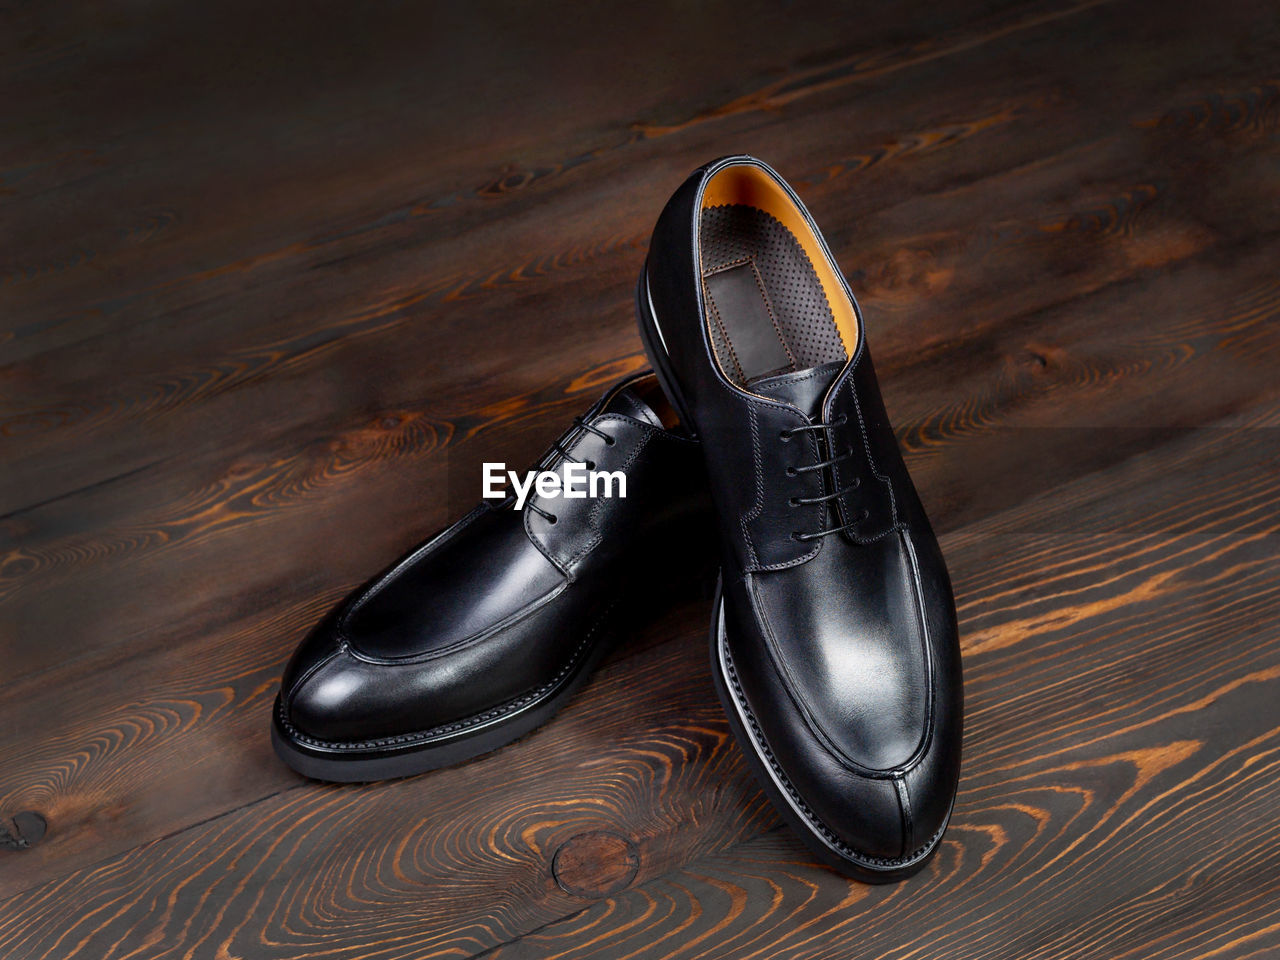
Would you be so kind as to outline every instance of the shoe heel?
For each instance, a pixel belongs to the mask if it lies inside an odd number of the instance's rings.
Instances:
[[[646,263],[640,273],[636,290],[636,308],[639,330],[644,350],[664,392],[678,414],[683,425],[692,438],[697,439],[697,429],[675,379],[657,320],[653,311],[649,288]]]

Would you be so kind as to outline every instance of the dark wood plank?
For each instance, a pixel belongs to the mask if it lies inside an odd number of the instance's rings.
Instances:
[[[906,953],[924,929],[972,937],[975,914],[1007,924],[1038,904],[1052,909],[1023,929],[1027,948],[1062,947],[1062,937],[1103,936],[1113,920],[1136,938],[1149,937],[1178,907],[1167,886],[1231,869],[1242,885],[1274,882],[1280,862],[1257,840],[1269,831],[1280,731],[1273,706],[1280,691],[1280,589],[1275,503],[1280,494],[1279,408],[1273,405],[1244,420],[1191,432],[1155,451],[953,534],[943,542],[956,576],[964,640],[969,711],[963,793],[944,853],[922,877],[879,894],[812,867],[793,840],[731,848],[775,822],[742,767],[710,688],[701,620],[685,611],[659,627],[673,637],[612,664],[554,724],[498,754],[452,770],[373,787],[304,785],[10,898],[0,937],[11,956],[96,956],[114,942],[152,943],[155,957],[176,941],[214,956],[421,956],[476,953],[522,936],[514,955],[625,954],[628,937],[646,937],[654,955],[732,955],[747,942],[768,956],[842,956],[830,933],[861,928],[880,911],[875,940]],[[580,914],[585,899],[566,892],[552,876],[556,851],[575,838],[602,832],[623,838],[638,861],[637,886]],[[1248,905],[1251,925],[1275,911],[1270,900]],[[778,896],[742,898],[732,887],[781,890]],[[1126,890],[1126,911],[1094,891]],[[684,877],[698,880],[680,902],[669,899]],[[1206,913],[1204,937],[1219,935],[1222,921]],[[693,934],[741,937],[711,944]]]
[[[32,545],[48,536],[48,548],[26,551],[6,571],[19,586],[19,627],[33,639],[9,654],[13,678],[36,670],[25,691],[51,684],[76,692],[75,707],[54,723],[12,698],[3,741],[11,777],[3,793],[5,809],[44,808],[60,825],[45,855],[56,873],[280,790],[286,772],[227,754],[259,738],[264,698],[289,646],[325,604],[447,516],[439,496],[424,505],[420,490],[445,487],[439,467],[420,477],[384,469],[387,461],[430,462],[442,437],[479,441],[472,463],[493,454],[531,458],[573,405],[554,387],[449,420],[431,420],[418,411],[355,426],[338,438],[309,444],[297,458],[234,462],[206,489],[156,505],[147,486],[113,485],[91,494],[82,514],[61,502],[14,520]],[[1170,428],[1220,415],[1274,392],[1274,246],[1265,242],[1223,271],[1212,252],[1125,284],[1101,284],[1094,295],[1014,318],[984,335],[977,332],[885,369],[889,403],[915,452],[911,463],[941,529],[950,530],[1065,478],[1103,466],[1161,440]],[[199,676],[222,676],[233,697],[225,712],[197,711],[190,720],[77,765],[55,794],[47,792],[48,770],[64,767],[66,743],[111,739],[122,718],[113,693],[118,685],[142,687],[138,711],[179,700],[192,682],[191,663],[200,663]],[[166,766],[164,757],[196,756],[213,776],[229,762],[240,771],[219,791],[192,790],[190,771]],[[92,530],[95,517],[128,517],[131,503],[141,512],[121,532],[60,537],[60,531]],[[1151,303],[1162,307],[1153,318],[1138,316],[1133,343],[1115,337],[1116,316],[1136,316]],[[631,360],[580,376],[569,392],[580,398]],[[155,804],[133,779],[118,777],[118,764],[152,778],[169,804]],[[1065,247],[1080,244],[1084,228],[1045,230]],[[329,546],[341,523],[359,531],[336,556]],[[978,262],[1021,247],[977,243]],[[1051,224],[1094,223],[1088,205],[1081,214],[1060,214]],[[68,639],[94,652],[68,665]],[[1092,233],[1093,243],[1133,236],[1132,230]],[[1249,342],[1248,350],[1218,351],[1223,340]],[[165,597],[162,618],[142,597]],[[1066,172],[1048,176],[1049,189],[1059,190]],[[46,534],[38,526],[42,513],[57,523]],[[102,824],[99,806],[118,811],[114,819]],[[1220,305],[1240,298],[1239,310],[1223,313]],[[1207,380],[1218,385],[1211,394],[1196,389]]]
[[[1054,957],[1259,957],[1280,949],[1280,849],[1271,841],[1280,759],[1280,583],[1275,578],[1277,535],[1274,483],[1280,463],[1277,407],[1263,415],[1169,447],[1055,496],[1049,510],[1019,508],[949,539],[948,554],[959,559],[969,704],[964,786],[944,849],[924,873],[896,887],[874,888],[844,883],[813,864],[781,829],[690,864],[485,954],[490,957],[908,957],[916,955]],[[1217,471],[1230,459],[1251,464],[1229,480]]]
[[[345,588],[330,582],[336,568],[357,581],[391,557],[402,530],[386,528],[385,504],[401,500],[406,525],[413,527],[418,500],[393,475],[371,489],[378,506],[362,515],[369,531],[318,570],[312,558],[332,555],[325,542],[335,534],[325,498],[296,508],[313,519],[287,557],[272,553],[238,560],[215,550],[209,530],[194,528],[190,540],[204,552],[175,569],[163,550],[141,562],[148,581],[198,588],[183,605],[169,604],[169,619],[158,622],[145,605],[130,613],[137,620],[123,659],[108,642],[94,654],[10,683],[14,696],[0,708],[0,734],[10,778],[0,794],[4,809],[40,809],[60,826],[39,858],[27,858],[33,870],[42,860],[55,872],[174,830],[281,789],[290,776],[270,760],[261,733],[275,678],[291,644]],[[1150,447],[1212,412],[1224,417],[1253,395],[1274,395],[1275,321],[1280,309],[1274,294],[1274,250],[1205,276],[1197,264],[1156,278],[1136,292],[1140,302],[1170,302],[1134,346],[1116,345],[1113,320],[1136,294],[1128,288],[1103,293],[1045,317],[1057,345],[1054,364],[1026,363],[1010,372],[1007,347],[992,349],[980,363],[965,349],[915,382],[919,401],[943,404],[923,422],[905,424],[913,468],[944,530],[956,530],[965,517],[987,517],[1005,503]],[[287,469],[269,484],[254,474],[225,508],[214,495],[211,519],[197,512],[191,523],[232,524],[253,522],[256,497],[269,526],[281,503],[308,489]],[[118,744],[119,730],[187,700],[195,680],[211,682],[182,723],[163,724]],[[65,711],[53,720],[28,705],[48,685],[74,692]],[[1242,297],[1236,312],[1215,312],[1228,293],[1257,287],[1270,296]],[[226,564],[236,564],[245,586],[236,592],[216,578]],[[103,743],[67,770],[67,744]],[[265,568],[288,564],[290,583],[271,590]],[[307,472],[322,476],[338,472],[340,452],[324,451],[322,465]],[[236,771],[219,791],[207,791],[203,769],[209,777]],[[1235,337],[1251,345],[1237,356],[1216,347]],[[44,624],[81,612],[58,613],[52,589]],[[1212,395],[1197,391],[1196,385],[1212,380],[1222,384]],[[117,811],[112,821],[101,823],[100,806]],[[121,706],[119,687],[139,690]],[[976,404],[984,416],[966,419],[967,405]],[[177,524],[156,524],[156,530],[183,532]],[[171,764],[175,755],[194,758],[186,765]],[[146,780],[119,777],[124,768]],[[1134,421],[1135,408],[1150,419]],[[155,804],[153,790],[169,802]],[[119,615],[104,626],[116,630]]]
[[[1023,229],[1043,238],[1057,218],[1084,222],[1112,197],[1093,197],[1094,210],[1023,208],[1029,186],[1001,183],[946,205],[902,201],[999,174],[1135,124],[1122,170],[1063,167],[1077,178],[1133,176],[1116,189],[1121,202],[1171,163],[1166,140],[1145,132],[1167,112],[1212,99],[1223,89],[1245,99],[1265,75],[1239,53],[1238,34],[1223,31],[1217,45],[1186,52],[1207,13],[1189,8],[1137,38],[1144,11],[1119,3],[1110,26],[1134,45],[1120,57],[1133,65],[1108,78],[1106,100],[1098,87],[1081,92],[1075,63],[1091,49],[1092,36],[1066,34],[1051,71],[1027,87],[1020,60],[1007,56],[1028,39],[1056,36],[1048,26],[1029,26],[1013,39],[991,24],[1000,51],[957,41],[955,53],[970,77],[965,90],[952,90],[929,73],[910,86],[888,84],[872,98],[846,83],[795,101],[801,114],[761,121],[755,113],[729,115],[743,129],[680,145],[649,143],[645,157],[610,157],[550,180],[465,220],[431,220],[416,231],[375,241],[335,223],[332,228],[349,246],[302,259],[267,257],[269,276],[249,284],[216,268],[225,289],[206,290],[184,305],[136,305],[136,316],[154,317],[144,335],[115,328],[89,342],[32,359],[9,391],[16,501],[0,505],[5,512],[175,456],[230,450],[244,442],[238,412],[246,404],[266,413],[260,433],[276,440],[304,414],[311,437],[354,407],[374,413],[431,395],[446,405],[475,377],[459,377],[460,369],[531,380],[537,371],[559,377],[636,349],[624,304],[654,209],[680,176],[728,135],[768,145],[782,128],[790,134],[778,162],[836,202],[821,211],[847,264],[878,282],[867,293],[892,285],[898,305],[913,282],[909,265],[922,269],[945,229],[957,244],[1001,202]],[[1118,266],[1160,265],[1160,236],[1173,256],[1200,248],[1219,230],[1256,228],[1192,206],[1197,223],[1175,225],[1182,243],[1170,242],[1171,223],[1100,266],[1107,274],[1073,279],[1085,286],[1114,278]],[[1063,251],[1034,246],[980,291],[1031,290],[1023,310],[1070,295],[1075,290],[1015,283],[1024,270],[1053,264]],[[955,302],[939,296],[939,277],[985,279],[971,260],[927,270],[933,285],[909,298],[926,310],[920,321],[953,315],[973,289],[957,289]],[[870,209],[887,201],[904,207],[893,225],[897,243],[880,264],[872,235],[857,234]],[[555,302],[573,304],[539,323],[510,324],[512,313],[528,314],[536,286],[555,286]],[[387,368],[380,382],[338,373],[360,370],[373,354]],[[73,461],[59,454],[87,433],[97,440]],[[520,364],[499,363],[490,346],[500,335]],[[1238,139],[1266,141],[1265,130],[1245,123]],[[458,295],[469,297],[466,325],[456,321]],[[894,62],[899,54],[871,49],[865,59]],[[67,384],[91,401],[67,403]],[[1192,176],[1184,153],[1180,180]],[[698,124],[676,139],[695,138]],[[904,218],[916,232],[901,236]]]
[[[505,423],[506,401],[484,401],[501,377],[485,378],[480,396],[472,384],[463,396],[427,386],[435,370],[413,371],[415,357],[432,354],[431,343],[410,339],[391,361],[405,368],[371,380],[354,372],[372,361],[364,350],[339,362],[339,376],[322,356],[308,357],[315,367],[299,384],[283,369],[247,397],[235,391],[200,405],[200,417],[179,423],[185,443],[194,433],[202,439],[182,456],[155,450],[150,430],[136,432],[128,442],[141,455],[163,457],[131,468],[147,472],[130,482],[93,488],[70,504],[58,500],[11,516],[6,524],[15,545],[0,582],[0,603],[21,592],[19,620],[57,618],[57,594],[69,588],[91,599],[103,560],[119,573],[139,556],[186,546],[193,531],[211,534],[216,551],[203,550],[213,570],[226,568],[216,549],[238,551],[245,529],[307,498],[343,497],[336,510],[379,510],[385,498],[369,499],[368,475],[411,468],[405,457],[418,464],[417,482],[426,490],[446,487],[449,465],[478,463],[480,458],[452,449],[480,430]],[[910,405],[900,413],[896,397],[919,398],[921,382],[950,385],[954,369],[939,378],[937,365],[972,360],[953,353],[986,349],[978,370],[989,376],[991,360],[1006,363],[1025,381],[1028,367],[1072,362],[1062,351],[1052,357],[1058,323],[1049,307],[1064,296],[1068,301],[1111,286],[1120,291],[1094,308],[1135,311],[1163,271],[1186,261],[1200,263],[1199,275],[1209,275],[1227,250],[1256,262],[1270,255],[1257,238],[1185,244],[1173,238],[1204,234],[1210,217],[1169,211],[1139,183],[1149,156],[1139,137],[1126,145],[1102,144],[1095,156],[1078,153],[962,191],[947,206],[964,223],[1002,191],[1041,195],[1046,214],[1023,220],[1007,219],[989,229],[964,231],[956,222],[929,236],[894,237],[892,223],[864,228],[886,232],[873,258],[880,280],[859,280],[876,333],[885,333],[884,353],[877,346],[891,407],[901,424],[916,412]],[[599,345],[581,332],[577,347],[556,354],[555,365],[575,365],[578,384],[599,382],[636,362],[633,326],[625,302],[604,306],[605,289],[596,288],[602,309],[627,329],[614,358],[598,359]],[[310,420],[283,430],[268,416],[247,431],[241,421],[245,402],[293,417],[311,408],[286,391],[319,389],[322,397],[348,411],[342,421],[318,424]],[[893,262],[915,263],[922,284],[937,287],[925,274],[976,279],[948,281],[960,290],[926,289],[911,292],[917,315],[903,319],[883,276]],[[288,486],[289,496],[250,504],[264,509],[234,513],[227,525],[188,524],[192,511],[208,521],[207,501],[230,501],[264,483]],[[1275,129],[1275,113],[1264,111],[1236,149],[1241,167],[1256,165],[1260,153],[1273,148],[1268,132]],[[1241,391],[1246,401],[1272,378],[1260,358],[1244,356],[1242,368],[1222,372],[1230,391]],[[494,324],[482,353],[451,356],[463,368],[499,363],[487,345],[518,304],[512,304],[496,316],[478,307],[479,326]],[[1081,173],[1114,183],[1113,194],[1093,192],[1064,204],[1055,200]],[[1050,263],[1072,266],[1072,273],[1061,282],[1028,288],[1015,279]],[[389,382],[424,393],[407,404],[390,405],[395,397],[354,399],[347,390],[379,390]],[[34,636],[15,657],[15,673],[24,672],[23,658],[44,656],[47,648]],[[285,535],[305,538],[292,552],[305,557],[313,527],[288,525]],[[157,511],[155,488],[183,491],[168,508]],[[1058,473],[1059,463],[1051,470],[1025,475],[1029,490]],[[1049,389],[1067,370],[1042,375],[1033,390]],[[441,523],[447,511],[436,511],[413,529],[429,529]],[[986,304],[979,317],[961,306],[965,302]],[[1194,138],[1181,131],[1176,137],[1193,151]],[[187,380],[197,385],[218,379],[193,374]],[[113,459],[123,452],[106,444],[102,455]],[[512,447],[516,454],[533,454],[532,444]],[[532,373],[518,377],[517,385],[533,381]],[[1159,402],[1145,404],[1150,412],[1164,409]],[[207,434],[203,427],[214,424],[223,432]],[[114,597],[113,583],[104,587],[105,596]],[[377,561],[364,554],[364,570]],[[1144,201],[1132,209],[1135,191]],[[531,340],[543,328],[532,323]],[[442,460],[442,451],[462,457]]]
[[[534,203],[523,191],[549,185],[604,156],[644,147],[677,117],[680,125],[740,93],[742,83],[771,86],[783,75],[802,96],[819,70],[843,70],[849,83],[859,62],[908,64],[924,42],[937,46],[935,57],[1073,12],[1050,3],[932,3],[928,22],[906,27],[899,11],[843,9],[820,3],[784,11],[764,2],[744,3],[732,19],[708,12],[718,48],[709,52],[698,29],[682,30],[639,6],[559,18],[511,5],[476,4],[454,11],[385,6],[367,17],[334,8],[308,18],[263,22],[259,8],[243,2],[208,11],[161,7],[105,22],[90,5],[57,23],[18,24],[11,32],[16,131],[8,150],[25,161],[7,194],[12,208],[30,197],[31,223],[11,279],[30,282],[29,307],[53,313],[20,333],[49,343],[92,332],[118,332],[121,323],[154,323],[174,300],[135,300],[238,275],[249,282],[261,267],[291,266],[322,248],[322,261],[346,255],[351,239],[382,244],[443,219],[451,231],[475,223],[496,201]],[[83,224],[79,249],[70,253],[63,223],[48,221],[46,195],[55,189],[71,200],[110,194],[125,223]],[[101,291],[88,272],[97,264],[128,269],[124,296],[47,335],[59,307],[81,312]],[[599,69],[614,66],[613,44],[664,49],[663,71],[623,71],[603,85]],[[158,206],[156,196],[180,200],[182,208],[144,230],[121,228]],[[51,155],[41,147],[49,140],[73,141],[79,149]],[[84,44],[83,31],[108,29],[108,42]],[[192,189],[207,184],[236,186],[236,194]],[[229,129],[242,140],[210,153]],[[269,151],[245,135],[270,131]],[[170,51],[183,44],[189,63],[175,63]],[[296,59],[269,55],[282,46],[294,50]],[[353,34],[378,55],[351,48]],[[61,44],[75,44],[76,56],[57,55]],[[200,67],[216,63],[217,83]],[[246,210],[256,215],[255,229],[246,229]],[[557,63],[556,76],[546,76],[545,63]],[[247,20],[259,29],[246,37]]]
[[[1272,831],[1280,640],[1273,523],[1280,409],[1276,210],[1280,202],[1280,22],[1261,0],[1152,5],[1136,0],[770,5],[751,1],[667,19],[639,6],[557,15],[555,7],[310,6],[298,15],[253,4],[30,7],[0,12],[0,71],[8,97],[0,157],[0,649],[7,671],[0,720],[0,947],[5,956],[800,956],[1260,956],[1279,948],[1274,903],[1280,880]],[[264,724],[283,658],[298,635],[350,586],[471,502],[481,459],[529,460],[606,381],[641,364],[627,298],[652,218],[674,184],[700,160],[741,148],[774,160],[814,207],[867,312],[887,402],[952,563],[962,601],[971,718],[961,811],[944,853],[926,875],[887,891],[850,886],[809,864],[745,777],[705,678],[704,603],[683,602],[635,632],[563,718],[507,751],[460,769],[369,789],[304,785],[270,756]]]
[[[120,578],[168,599],[168,616],[177,621],[246,590],[254,604],[267,584],[298,593],[353,584],[472,501],[477,465],[484,459],[532,460],[573,408],[555,389],[450,420],[402,410],[304,447],[298,455],[280,461],[267,450],[226,465],[224,474],[202,488],[156,504],[147,484],[105,487],[72,503],[57,503],[9,521],[25,540],[0,578],[0,594],[30,635],[9,654],[13,678],[76,654],[73,642],[100,652],[128,637],[133,653],[149,648],[146,631],[167,648],[173,639],[147,606],[121,603]],[[885,373],[886,399],[912,450],[911,465],[940,529],[949,529],[1062,479],[1104,465],[1158,440],[1167,428],[1216,417],[1275,391],[1275,242],[1236,251],[1240,259],[1224,270],[1210,257],[1023,318],[996,332],[968,338]],[[318,568],[335,516],[345,516],[362,534]],[[1066,444],[1046,427],[1114,427],[1107,443]],[[1133,316],[1153,302],[1162,308],[1130,337],[1115,336],[1116,317]],[[621,362],[580,377],[576,403],[611,374],[632,364]],[[1223,337],[1252,337],[1248,350],[1217,350]],[[68,637],[56,650],[43,643],[36,626]],[[101,631],[82,624],[88,609],[106,610]],[[271,553],[242,556],[259,535],[274,545]],[[456,441],[447,460],[432,459],[444,437]],[[95,533],[94,521],[113,516],[119,526]],[[61,599],[71,589],[82,605],[68,610]],[[530,406],[551,405],[547,415],[530,419]],[[455,498],[435,494],[424,502],[420,491],[453,491]],[[1210,379],[1218,385],[1210,395],[1196,388]]]

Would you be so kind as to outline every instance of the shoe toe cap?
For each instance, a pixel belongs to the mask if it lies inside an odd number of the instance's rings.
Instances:
[[[872,866],[878,861],[893,862],[902,858],[909,844],[897,783],[894,778],[867,777],[842,768],[838,773],[834,770],[822,771],[816,779],[810,781],[803,795],[808,799],[810,825],[845,856]],[[814,774],[812,770],[800,771],[792,764],[791,781],[806,780]],[[822,762],[810,759],[806,766],[827,766]]]
[[[336,610],[314,627],[297,647],[286,665],[281,682],[281,697],[288,704],[318,670],[340,652],[342,646],[338,625],[338,615]]]
[[[844,858],[864,871],[894,873],[921,861],[935,847],[950,815],[955,783],[946,767],[945,750],[929,751],[905,771],[870,771],[853,769],[806,731],[781,751],[764,750],[762,758],[769,767],[775,786],[804,825]]]
[[[326,742],[343,742],[364,739],[376,733],[379,708],[378,679],[372,666],[351,656],[338,630],[338,617],[334,613],[314,628],[297,648],[285,670],[281,685],[280,718],[294,735]]]
[[[950,813],[958,773],[959,721],[926,709],[915,726],[897,738],[908,747],[893,750],[892,763],[870,764],[867,750],[851,755],[847,746],[854,738],[837,736],[801,706],[802,700],[778,673],[771,658],[744,632],[736,641],[722,634],[720,675],[725,679],[726,705],[735,707],[739,726],[746,729],[756,757],[793,816],[793,823],[805,831],[820,854],[824,848],[850,872],[868,879],[897,879],[921,864],[936,845]]]

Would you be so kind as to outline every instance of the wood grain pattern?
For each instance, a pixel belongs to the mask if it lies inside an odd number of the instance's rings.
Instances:
[[[891,889],[832,884],[781,831],[774,831],[614,897],[491,953],[497,957],[734,956],[843,957],[855,953],[879,956],[1262,956],[1275,947],[1280,854],[1271,838],[1280,760],[1280,689],[1274,496],[1280,450],[1256,443],[1274,423],[1205,431],[1034,506],[1009,512],[950,539],[947,553],[966,571],[960,589],[970,710],[964,792],[942,853],[922,875]],[[1086,506],[1087,526],[1074,523]]]
[[[1275,428],[1246,423],[1205,429],[943,540],[957,579],[970,703],[964,793],[944,853],[923,877],[895,889],[928,922],[897,916],[893,929],[939,929],[954,908],[959,942],[972,933],[974,918],[956,899],[982,907],[998,888],[1008,923],[1015,924],[1026,905],[1064,897],[1085,918],[1108,901],[1088,894],[1092,883],[1159,898],[1163,885],[1199,875],[1167,837],[1186,834],[1186,846],[1275,879],[1276,851],[1256,842],[1271,829],[1280,736],[1274,705],[1280,685],[1280,616],[1275,498],[1280,489],[1280,449],[1251,441]],[[17,900],[25,909],[0,925],[0,941],[37,957],[70,927],[89,956],[116,939],[169,941],[174,930],[212,956],[375,955],[381,949],[425,957],[488,949],[537,930],[517,951],[541,949],[550,919],[568,914],[563,933],[570,944],[595,943],[596,956],[626,955],[629,933],[653,939],[654,925],[633,932],[628,921],[684,874],[701,877],[701,852],[755,871],[751,844],[738,862],[733,843],[775,823],[741,765],[708,684],[703,619],[684,613],[682,634],[614,662],[554,724],[502,752],[454,770],[373,787],[299,787],[30,891]],[[550,869],[563,844],[601,830],[631,839],[637,849],[639,886],[582,914]],[[686,912],[668,903],[674,955],[701,955],[685,928],[703,922],[745,925],[748,940],[780,921],[760,896],[720,904],[707,890]],[[870,894],[828,873],[802,866],[843,891],[834,920]],[[784,880],[803,850],[795,841],[766,885]],[[937,898],[906,893],[928,883],[944,887]],[[1167,854],[1161,870],[1137,869],[1158,852]],[[840,955],[820,936],[813,956]],[[168,903],[163,916],[142,909],[146,903]],[[807,921],[788,936],[814,938]],[[790,956],[801,947],[783,942],[775,955]]]
[[[0,464],[0,956],[20,958],[523,957],[1261,957],[1280,951],[1280,871],[1274,822],[1280,730],[1280,584],[1275,580],[1280,467],[1280,234],[1280,22],[1268,4],[1075,0],[702,6],[363,5],[101,5],[73,3],[0,11],[0,68],[8,107],[0,143]],[[695,164],[740,149],[771,159],[810,202],[862,303],[889,409],[949,560],[961,603],[969,711],[962,796],[945,849],[925,874],[893,889],[861,888],[812,865],[758,794],[729,736],[705,673],[705,601],[677,600],[628,632],[599,675],[554,723],[491,758],[399,783],[343,788],[304,783],[271,757],[265,722],[284,658],[307,626],[354,584],[472,503],[481,460],[530,461],[607,382],[643,365],[628,301],[654,215]]]
[[[920,451],[913,461],[917,476],[927,480],[942,530],[952,525],[952,509],[944,495],[955,489],[968,494],[967,515],[997,509],[1001,500],[1038,489],[1050,478],[1088,470],[1115,457],[1140,450],[1168,436],[1182,395],[1190,393],[1197,380],[1216,375],[1212,365],[1197,373],[1196,341],[1211,342],[1255,323],[1274,323],[1275,309],[1250,310],[1244,326],[1236,315],[1214,316],[1210,287],[1201,329],[1183,319],[1181,310],[1165,316],[1181,339],[1164,344],[1153,324],[1147,327],[1151,353],[1133,353],[1111,373],[1068,362],[1072,355],[1088,357],[1098,344],[1115,343],[1106,323],[1083,325],[1092,342],[1074,343],[1072,325],[1057,322],[1060,350],[1052,368],[1023,364],[1024,374],[1012,375],[1003,361],[984,378],[1000,388],[1004,398],[987,406],[1009,411],[994,422],[967,422],[948,411],[949,435],[915,428],[906,439]],[[231,698],[225,707],[246,739],[256,735],[289,639],[298,636],[340,592],[314,579],[321,596],[286,612],[260,609],[269,596],[259,587],[241,595],[219,594],[225,615],[228,603],[247,612],[227,630],[205,631],[188,641],[185,624],[163,624],[131,639],[132,675],[149,679],[149,688],[132,699],[126,715],[152,703],[166,704],[189,688],[193,677],[222,678],[215,688]],[[11,769],[24,771],[6,804],[33,804],[47,764],[56,763],[64,739],[110,737],[119,721],[111,707],[116,691],[98,689],[98,673],[117,656],[110,650],[36,675],[20,688],[38,692],[50,683],[79,691],[75,704],[55,722],[29,712],[22,697],[15,698],[8,726],[17,742],[25,742],[36,729],[59,746],[34,753],[14,747]],[[155,769],[153,754],[172,756],[175,750],[227,761],[218,751],[225,729],[224,714],[195,714],[189,724],[178,725],[133,748],[121,762],[141,770]],[[223,523],[251,525],[263,516],[278,520],[294,487],[270,497],[258,477],[250,476],[249,491],[231,501],[222,513],[199,518],[214,530],[194,529],[189,536],[199,544]],[[108,834],[63,835],[65,843],[85,845],[84,855],[97,857],[118,843],[122,849],[143,830],[146,835],[165,835],[177,825],[166,816],[150,827],[128,818]],[[1140,427],[1120,426],[1140,385],[1117,391],[1119,384],[1153,375],[1163,379],[1162,390],[1149,403],[1163,402],[1165,419]],[[62,801],[72,822],[104,799],[92,763],[64,783]],[[1098,421],[1097,427],[1077,426],[1061,412],[1062,426],[1036,425],[1035,395],[1054,398],[1050,413],[1072,404]],[[179,811],[187,822],[197,822],[226,800],[197,793]],[[380,555],[368,548],[363,567],[350,570],[356,581],[391,555],[396,543],[389,530]],[[1252,383],[1242,376],[1244,368],[1232,364],[1233,385],[1263,391],[1271,388],[1265,362]],[[330,529],[324,526],[307,532],[302,561],[322,551]],[[980,489],[981,480],[996,468],[1009,471],[1010,477],[992,492]],[[198,604],[189,616],[192,627],[209,621],[211,601],[197,596]],[[1164,359],[1174,347],[1190,369],[1176,376]],[[236,780],[246,801],[260,795],[259,779]],[[159,540],[157,565],[168,566],[164,551],[184,550],[184,544]],[[946,376],[951,383],[966,381],[962,353]],[[112,774],[110,793],[132,794],[136,787]],[[1229,407],[1237,402],[1225,387],[1214,402]],[[179,767],[172,774],[179,783],[190,780],[190,771]],[[165,573],[179,582],[190,575],[190,569]],[[193,557],[188,566],[199,571],[207,561]],[[1197,309],[1197,302],[1184,299],[1182,309]],[[1109,315],[1105,310],[1085,314],[1096,319]],[[174,538],[187,535],[173,524]],[[1270,275],[1269,263],[1256,267]],[[256,510],[255,497],[267,502]]]

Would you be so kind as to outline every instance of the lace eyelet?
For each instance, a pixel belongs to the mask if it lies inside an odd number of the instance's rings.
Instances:
[[[798,542],[804,542],[804,538],[801,532],[797,531],[793,531],[791,535],[791,540]]]
[[[549,515],[545,518],[548,523],[553,525],[558,522],[558,517],[555,515]]]
[[[797,507],[800,505],[798,497],[791,497],[788,502],[791,507]]]
[[[786,469],[786,477],[795,477],[798,473],[795,467],[789,465]]]
[[[861,477],[855,477],[852,485],[854,489],[861,486]]]
[[[838,419],[833,424],[837,426],[842,426],[846,424],[848,419],[846,414],[841,414]]]
[[[613,447],[616,443],[616,439],[611,436],[607,436],[604,441],[606,446]]]
[[[596,465],[594,461],[590,460],[586,460],[584,465],[589,472],[595,470]]]
[[[859,518],[857,522],[861,522],[862,520],[866,520],[869,516],[869,512],[867,509],[863,509],[860,514]]]
[[[790,442],[793,436],[791,432],[785,430],[779,432],[779,439],[784,442]]]

